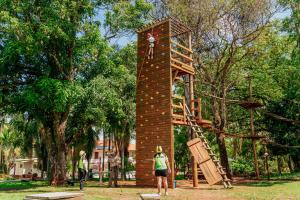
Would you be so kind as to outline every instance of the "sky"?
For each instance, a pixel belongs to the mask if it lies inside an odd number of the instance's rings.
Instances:
[[[137,35],[135,34],[131,34],[131,35],[119,37],[113,39],[109,42],[113,45],[117,45],[121,47],[122,47],[129,43],[136,41],[137,37]],[[273,17],[273,19],[281,20],[291,15],[291,11],[287,9],[276,13]],[[96,18],[100,20],[102,25],[101,32],[104,33],[105,31],[103,27],[105,16],[104,10],[99,10],[97,16],[96,14]]]

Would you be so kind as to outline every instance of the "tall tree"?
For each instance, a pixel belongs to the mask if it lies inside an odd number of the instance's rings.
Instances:
[[[0,50],[1,99],[11,108],[10,112],[28,112],[31,117],[41,121],[45,132],[44,136],[49,154],[51,169],[50,183],[54,185],[63,184],[66,178],[66,160],[68,149],[65,132],[73,106],[82,93],[82,83],[91,80],[84,77],[85,71],[94,70],[94,75],[89,73],[90,77],[101,73],[110,71],[106,67],[109,62],[106,52],[108,44],[101,38],[99,22],[94,19],[96,9],[111,4],[113,8],[123,5],[124,10],[112,9],[113,17],[108,17],[111,24],[121,18],[122,20],[115,24],[115,30],[134,29],[141,25],[150,7],[142,0],[137,0],[133,2],[121,1],[72,0],[58,1],[34,1],[30,0],[18,1],[3,0],[0,4],[1,9],[0,22],[0,33],[1,37]],[[99,47],[100,42],[104,48],[93,52],[95,46]],[[132,20],[132,25],[128,26],[125,20]],[[94,66],[96,62],[98,69]],[[131,18],[138,15],[138,18]]]
[[[213,125],[215,128],[217,142],[219,147],[221,162],[222,166],[229,172],[229,168],[228,157],[225,143],[224,134],[227,123],[227,101],[229,92],[242,77],[242,66],[238,65],[241,60],[246,59],[254,53],[250,51],[252,42],[256,40],[267,25],[274,12],[271,2],[267,0],[263,1],[251,0],[236,1],[236,0],[227,1],[193,0],[178,0],[174,1],[167,1],[170,9],[170,12],[184,21],[189,24],[193,31],[194,66],[196,67],[197,73],[196,80],[200,83],[196,85],[196,89],[199,96],[205,96],[210,98],[210,103],[213,119]]]

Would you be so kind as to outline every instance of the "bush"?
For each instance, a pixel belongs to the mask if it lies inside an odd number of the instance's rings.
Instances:
[[[250,161],[242,157],[239,157],[232,161],[231,165],[232,171],[234,175],[240,175],[247,176],[253,173],[253,164],[251,160]]]

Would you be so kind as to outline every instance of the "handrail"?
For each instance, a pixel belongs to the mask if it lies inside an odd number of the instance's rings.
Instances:
[[[192,50],[176,42],[172,40],[171,39],[171,43],[177,46],[178,46],[183,49],[189,52],[189,53],[193,53]]]
[[[172,107],[181,109],[185,108],[181,105],[178,105],[172,104]]]
[[[176,118],[183,119],[184,119],[185,116],[183,115],[173,114],[172,116]]]
[[[191,62],[194,60],[192,58],[181,53],[173,49],[171,49],[171,53],[172,52],[180,56],[181,56]]]
[[[184,99],[184,97],[183,96],[173,95],[172,96],[173,98],[180,99]]]
[[[189,72],[187,73],[194,74],[195,73],[193,68],[192,67],[180,66],[176,64],[172,63],[171,62],[171,66],[179,70],[183,70]]]
[[[183,66],[187,68],[193,68],[191,66],[178,60],[174,58],[171,58],[171,62],[172,61],[176,63],[178,63]]]

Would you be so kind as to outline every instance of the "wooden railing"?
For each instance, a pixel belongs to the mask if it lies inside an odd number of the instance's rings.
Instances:
[[[180,48],[188,52],[189,53],[193,53],[192,50],[193,49],[190,49],[172,40],[171,39],[171,44],[172,44],[179,47]]]
[[[192,65],[193,60],[192,57],[192,50],[174,41],[171,41],[171,65],[174,68],[178,70],[184,71],[191,74],[194,74],[194,69]],[[172,47],[173,46],[175,46],[175,49]]]
[[[172,105],[173,114],[172,115],[172,122],[175,124],[186,124],[186,114],[185,103],[186,105],[185,99],[184,97],[176,95],[173,95],[172,98],[173,98]]]
[[[186,109],[186,104],[185,97],[176,95],[173,95],[172,98],[172,120],[173,124],[184,125],[188,125],[187,116],[188,112]],[[192,114],[193,112],[194,117],[193,117],[200,126],[206,128],[211,128],[211,126],[212,122],[208,120],[203,119],[202,116],[201,102],[201,98],[197,98],[191,101],[191,103],[195,105],[194,106],[190,111]]]

